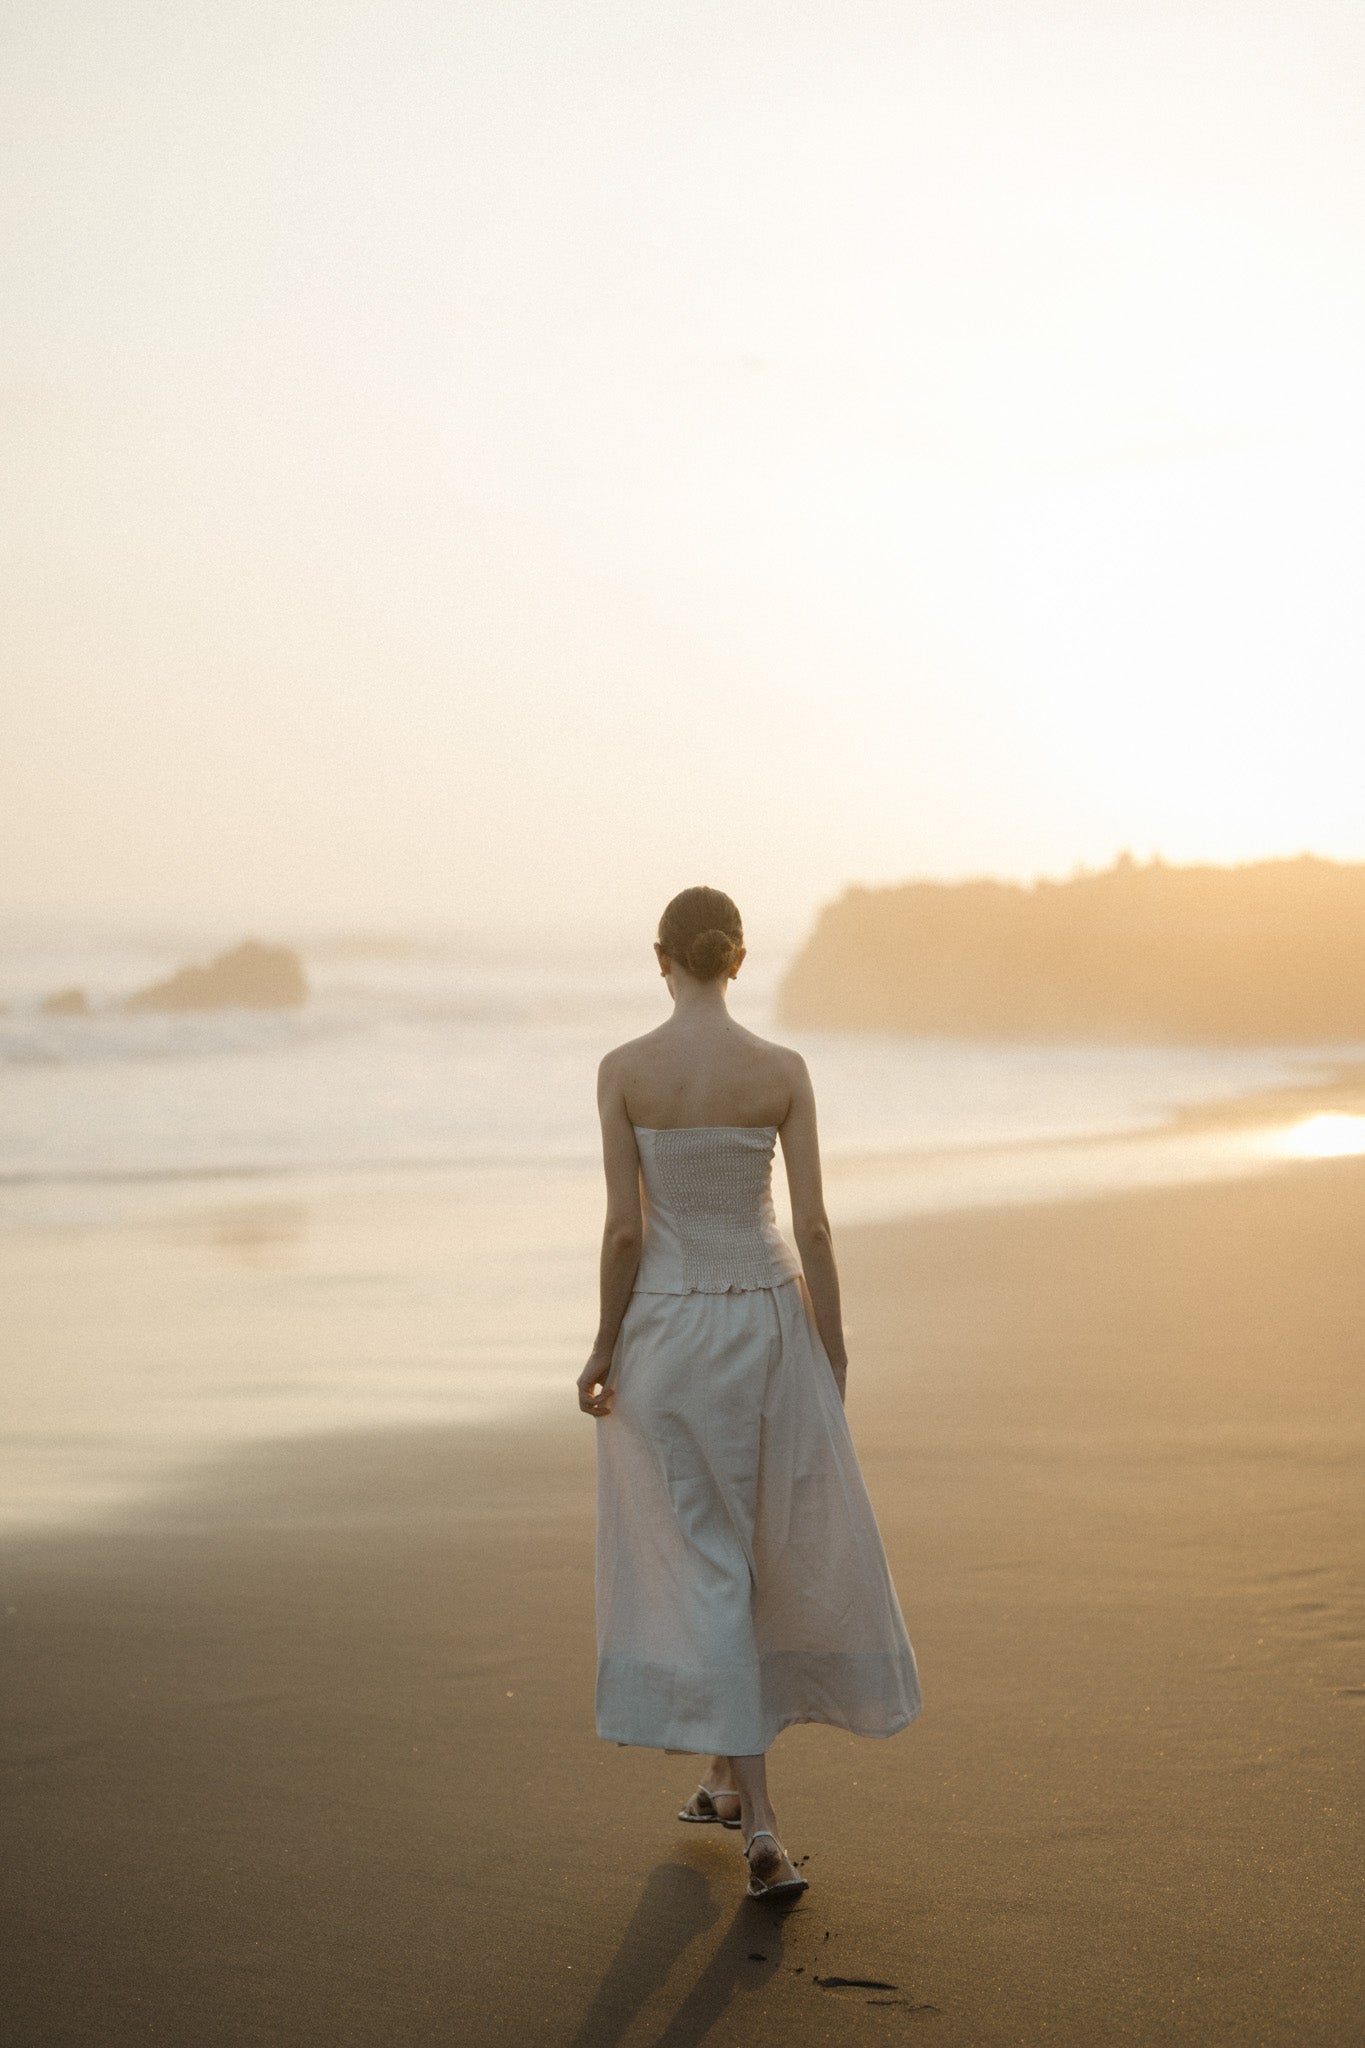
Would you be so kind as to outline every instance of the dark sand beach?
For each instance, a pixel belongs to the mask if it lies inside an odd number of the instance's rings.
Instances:
[[[592,1726],[592,1427],[566,1401],[561,1423],[332,1439],[248,1454],[96,1531],[11,1539],[4,1551],[4,2039],[8,2046],[541,2043],[570,2048],[716,2043],[1165,2044],[1339,2048],[1365,2041],[1360,1765],[1365,1723],[1365,1410],[1365,1160],[1291,1164],[1251,1180],[863,1228],[840,1236],[853,1361],[849,1411],[922,1670],[925,1717],[887,1744],[805,1727],[778,1743],[772,1771],[785,1834],[812,1887],[787,1919],[742,1901],[737,1836],[673,1820],[696,1775],[688,1760],[601,1745]]]

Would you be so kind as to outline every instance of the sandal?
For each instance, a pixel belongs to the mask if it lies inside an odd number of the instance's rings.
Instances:
[[[719,1814],[714,1799],[722,1797],[739,1799],[738,1792],[718,1792],[714,1795],[702,1784],[693,1796],[688,1806],[680,1810],[677,1817],[682,1821],[695,1824],[719,1824],[728,1829],[737,1830],[742,1826],[739,1817],[726,1819]]]
[[[773,1900],[794,1898],[809,1888],[807,1880],[800,1876],[767,1884],[754,1875],[751,1868],[746,1895],[752,1898]],[[769,1830],[761,1829],[755,1831],[745,1844],[743,1854],[747,1863],[752,1844],[762,1835],[775,1842],[780,1853],[786,1855],[778,1838]]]

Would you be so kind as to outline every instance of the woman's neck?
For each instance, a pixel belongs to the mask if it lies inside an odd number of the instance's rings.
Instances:
[[[702,982],[676,971],[670,979],[675,1019],[728,1015],[726,996],[727,980],[722,976],[711,982]]]

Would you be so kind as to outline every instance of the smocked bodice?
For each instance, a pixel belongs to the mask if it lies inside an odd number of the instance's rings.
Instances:
[[[776,1140],[776,1128],[728,1126],[655,1129],[636,1126],[635,1130],[641,1165],[644,1241],[635,1286],[636,1293],[714,1293],[772,1288],[800,1273],[799,1261],[777,1227],[772,1198],[772,1164]]]

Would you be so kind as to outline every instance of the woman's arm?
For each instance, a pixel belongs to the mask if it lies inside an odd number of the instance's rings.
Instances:
[[[618,1081],[613,1056],[609,1054],[598,1069],[598,1106],[602,1129],[607,1205],[600,1264],[600,1316],[597,1334],[587,1363],[577,1381],[580,1409],[600,1420],[610,1414],[616,1391],[606,1384],[615,1345],[639,1265],[643,1234],[637,1141]]]
[[[843,1332],[839,1282],[829,1223],[824,1204],[814,1094],[804,1060],[796,1055],[790,1108],[780,1130],[792,1207],[793,1231],[818,1332],[830,1361],[841,1400],[845,1397],[847,1355]]]

